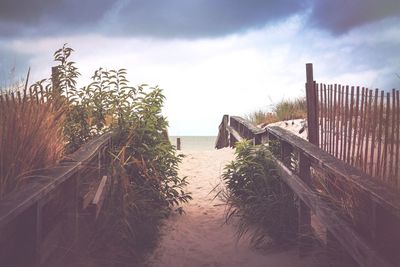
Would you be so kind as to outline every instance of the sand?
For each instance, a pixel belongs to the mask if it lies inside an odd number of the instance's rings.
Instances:
[[[249,244],[248,240],[242,240],[237,243],[235,236],[235,226],[225,224],[224,215],[224,207],[222,202],[219,198],[213,199],[216,192],[210,192],[219,182],[225,164],[234,159],[233,149],[227,148],[221,150],[205,151],[182,151],[186,156],[180,168],[180,174],[188,177],[189,185],[187,189],[192,192],[193,200],[184,206],[186,214],[181,216],[175,215],[168,219],[164,227],[159,246],[149,260],[148,266],[184,267],[189,266],[228,266],[232,267],[239,266],[269,266],[274,267],[305,266],[309,267],[317,266],[312,258],[299,258],[297,250],[293,249],[289,251],[269,252],[252,249]]]
[[[290,131],[296,135],[304,139],[307,139],[307,132],[306,121],[303,119],[294,119],[296,120],[281,121],[269,124],[268,126],[278,126],[286,130]]]

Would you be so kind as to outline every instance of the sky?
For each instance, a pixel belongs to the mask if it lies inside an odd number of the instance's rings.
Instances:
[[[259,109],[267,110],[280,100],[304,96],[305,63],[314,63],[314,78],[317,82],[356,85],[387,90],[400,87],[400,0],[282,0],[278,1],[258,0],[87,0],[0,0],[0,86],[26,75],[27,69],[31,67],[31,82],[49,77],[51,68],[54,64],[52,54],[66,42],[75,50],[72,58],[82,75],[78,81],[80,86],[86,85],[94,71],[100,67],[108,69],[126,68],[131,85],[147,84],[162,87],[167,98],[163,113],[169,118],[169,135],[216,135],[223,114],[243,116]]]

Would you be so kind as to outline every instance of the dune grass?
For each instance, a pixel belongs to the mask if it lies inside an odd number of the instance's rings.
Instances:
[[[268,124],[280,121],[306,118],[307,114],[307,107],[305,98],[297,98],[292,100],[283,100],[272,106],[272,108],[268,111],[261,109],[255,111],[251,113],[246,115],[245,117],[252,122],[257,125],[262,124]]]
[[[32,172],[49,166],[55,164],[62,156],[64,149],[64,139],[62,133],[64,109],[55,109],[51,103],[37,103],[36,100],[28,96],[20,100],[11,98],[11,95],[2,94],[1,97],[3,101],[0,104],[0,198],[19,187]]]

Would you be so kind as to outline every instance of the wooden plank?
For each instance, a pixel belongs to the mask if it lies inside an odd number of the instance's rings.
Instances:
[[[340,84],[337,89],[337,112],[336,117],[337,115],[336,122],[336,127],[335,125],[336,131],[336,138],[335,143],[336,141],[335,153],[335,157],[337,157],[338,158],[340,156],[339,151],[339,144],[340,140],[339,135],[341,134],[339,128],[340,130],[340,122],[341,104],[341,96],[340,92],[341,92]]]
[[[390,264],[379,255],[376,252],[363,238],[352,229],[348,225],[333,209],[314,192],[296,175],[291,171],[282,163],[278,159],[274,158],[279,174],[283,181],[288,184],[298,197],[310,208],[311,208],[320,220],[335,237],[352,257],[360,266],[371,267],[382,266],[380,267],[388,266],[386,267],[393,266]]]
[[[344,98],[345,96],[344,122],[344,130],[343,155],[343,161],[347,162],[347,144],[348,142],[347,137],[348,129],[348,111],[349,107],[348,106],[349,90],[349,86],[346,86],[345,89]]]
[[[268,135],[274,135],[278,140],[283,140],[293,146],[296,150],[301,151],[310,159],[313,166],[323,168],[326,172],[339,177],[349,183],[349,186],[355,186],[393,215],[400,218],[400,196],[396,190],[381,183],[376,179],[371,176],[365,174],[358,169],[323,151],[316,146],[288,131],[278,126],[268,126],[267,129]]]
[[[376,171],[375,176],[381,178],[382,176],[381,160],[382,158],[382,144],[383,140],[382,135],[383,124],[384,104],[384,92],[382,89],[380,96],[379,114],[378,127],[378,138],[379,136],[378,145],[377,159],[376,166]]]
[[[389,176],[392,184],[397,186],[397,179],[395,179],[393,166],[394,162],[395,150],[394,152],[395,136],[395,132],[396,112],[396,106],[395,97],[396,99],[395,92],[395,88],[394,90],[393,88],[391,97],[392,99],[392,104],[391,121],[390,146],[390,151],[389,156],[390,154],[389,163]]]
[[[353,149],[354,151],[354,147],[352,147],[352,130],[354,126],[353,123],[353,119],[354,95],[354,86],[351,87],[350,98],[349,117],[348,119],[349,123],[349,132],[347,154],[347,162],[350,163],[351,163],[352,160],[351,155],[351,150]]]
[[[237,123],[242,125],[250,131],[251,131],[251,133],[255,135],[256,134],[260,134],[265,133],[265,130],[256,126],[249,121],[242,118],[238,116],[231,116],[231,121],[233,121]]]
[[[323,149],[324,139],[323,137],[324,133],[324,125],[323,127],[324,119],[324,112],[323,93],[323,89],[322,91],[323,85],[321,84],[317,84],[317,91],[319,88],[319,129],[320,133],[319,142],[319,148],[320,146],[322,150]]]
[[[231,126],[227,126],[227,129],[230,134],[234,137],[236,141],[239,141],[243,140],[243,139],[239,133],[234,129]],[[231,145],[233,145],[232,143]]]
[[[333,148],[334,142],[333,138],[334,134],[334,125],[333,127],[334,120],[333,115],[334,117],[334,113],[333,108],[334,110],[333,101],[333,85],[330,85],[330,91],[329,89],[330,95],[329,99],[330,99],[329,103],[330,101],[329,125],[330,125],[329,129],[330,129],[329,133],[330,137],[329,153],[332,154],[333,154]]]
[[[374,157],[375,157],[376,135],[376,129],[378,113],[378,101],[379,89],[375,89],[374,104],[374,109],[373,113],[372,124],[373,126],[371,130],[372,132],[372,141],[371,145],[370,162],[370,166],[368,174],[369,173],[372,177],[374,174],[374,170],[373,168],[375,164]]]
[[[400,186],[399,165],[400,165],[399,159],[400,155],[400,92],[398,89],[396,92],[397,114],[397,122],[396,141],[397,139],[396,146],[396,151],[395,170],[395,176],[397,180],[397,184],[399,188]]]
[[[359,108],[359,101],[360,87],[358,86],[357,85],[356,90],[355,108],[354,113],[355,113],[354,118],[354,126],[353,145],[352,143],[353,148],[351,158],[351,165],[355,166],[356,158],[356,153],[355,153],[357,150],[356,144],[358,133],[360,130],[358,126]]]
[[[336,124],[337,118],[336,120],[337,106],[337,86],[335,83],[333,91],[333,107],[332,126],[332,133],[333,137],[332,142],[332,155],[338,156],[337,155],[337,129]]]
[[[358,148],[359,149],[358,158],[358,165],[361,170],[363,167],[363,149],[365,133],[366,118],[367,108],[367,100],[366,95],[367,89],[363,87],[362,90],[362,98],[361,96],[362,106],[361,119],[362,123],[360,123],[360,133],[359,140],[360,140]]]
[[[324,116],[323,121],[324,119],[324,132],[323,139],[324,137],[323,144],[323,150],[327,151],[327,147],[328,143],[327,133],[329,130],[327,124],[327,116],[328,110],[327,97],[327,93],[326,86],[324,83],[323,88],[323,102]]]
[[[339,158],[342,159],[343,159],[343,153],[344,135],[344,129],[343,131],[344,125],[344,104],[344,86],[343,88],[340,84],[339,87],[341,90],[340,97],[341,101],[340,110],[340,139]]]
[[[387,172],[388,151],[389,133],[389,126],[390,106],[390,94],[389,91],[386,95],[386,107],[385,114],[386,112],[385,125],[385,130],[384,128],[385,137],[383,151],[383,158],[382,156],[383,164],[383,171],[382,176],[385,181],[388,181]]]
[[[371,128],[371,120],[372,100],[372,90],[366,90],[367,95],[366,96],[368,100],[367,109],[366,119],[365,130],[366,135],[365,140],[365,148],[363,160],[363,171],[367,173],[368,167],[368,162],[369,156],[368,158],[369,152],[369,140]]]
[[[90,209],[92,213],[94,219],[97,219],[103,205],[107,191],[108,185],[107,187],[108,182],[108,178],[107,176],[103,176],[96,191],[96,193],[92,202],[90,206]]]

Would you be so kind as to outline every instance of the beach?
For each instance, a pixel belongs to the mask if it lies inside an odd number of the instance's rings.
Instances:
[[[226,163],[234,159],[234,150],[227,148],[219,150],[195,151],[183,150],[182,153],[186,155],[180,167],[180,175],[188,177],[188,191],[192,192],[193,200],[184,206],[185,214],[180,216],[175,214],[168,219],[162,230],[162,236],[158,247],[148,262],[148,266],[165,266],[170,267],[199,266],[269,266],[273,267],[278,266],[286,267],[295,266],[313,267],[318,266],[313,258],[299,258],[297,249],[283,250],[257,250],[251,248],[248,240],[244,239],[237,242],[235,234],[235,225],[225,224],[224,211],[225,207],[220,199],[215,197],[218,189],[213,191],[220,183],[220,176]]]

